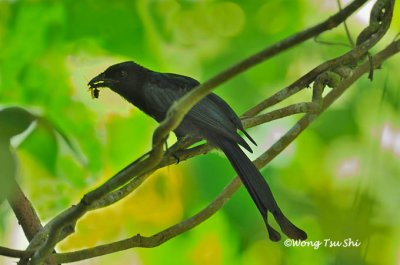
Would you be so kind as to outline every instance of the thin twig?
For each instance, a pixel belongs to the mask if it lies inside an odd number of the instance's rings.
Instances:
[[[353,48],[354,46],[349,45],[348,43],[340,42],[334,42],[326,41],[318,39],[319,36],[315,36],[313,39],[315,42],[320,44],[332,46],[341,46],[349,48]]]
[[[343,23],[347,37],[349,41],[352,48],[355,47],[355,43],[352,37],[347,24],[346,20],[344,20]],[[341,9],[342,11],[341,0],[337,0],[337,4],[340,11]]]
[[[3,256],[14,258],[26,259],[30,257],[33,253],[35,251],[31,250],[30,251],[26,250],[18,250],[5,247],[0,246],[0,255]]]
[[[304,102],[302,103],[298,103],[287,106],[264,114],[258,115],[254,117],[245,119],[244,118],[242,122],[245,128],[249,128],[275,120],[294,115],[295,114],[315,112],[318,109],[313,102]]]

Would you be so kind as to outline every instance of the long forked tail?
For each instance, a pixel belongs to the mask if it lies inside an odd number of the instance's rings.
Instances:
[[[280,234],[270,226],[267,219],[268,211],[270,211],[280,227],[282,232],[290,238],[304,240],[307,238],[307,234],[289,221],[279,208],[267,183],[259,171],[251,161],[240,148],[237,144],[231,141],[218,137],[218,139],[213,138],[213,143],[219,147],[225,154],[236,171],[260,212],[268,229],[269,236],[272,241],[280,241]]]

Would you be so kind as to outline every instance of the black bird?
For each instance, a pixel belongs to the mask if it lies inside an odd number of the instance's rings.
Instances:
[[[216,94],[210,93],[193,107],[186,115],[180,124],[174,131],[177,137],[189,136],[204,139],[223,151],[240,178],[253,200],[261,214],[267,227],[270,239],[274,241],[280,240],[280,234],[269,225],[267,218],[268,211],[270,211],[279,225],[282,232],[290,238],[303,240],[307,238],[306,233],[298,228],[287,219],[278,206],[267,183],[259,171],[241,149],[239,145],[252,152],[250,147],[242,137],[238,134],[238,130],[242,131],[251,142],[255,144],[254,140],[246,133],[239,118],[229,105]],[[98,97],[99,87],[107,87],[117,93],[158,122],[162,121],[171,105],[189,91],[199,85],[198,81],[192,78],[176,74],[155,72],[130,61],[113,65],[91,80],[88,85],[94,97]]]

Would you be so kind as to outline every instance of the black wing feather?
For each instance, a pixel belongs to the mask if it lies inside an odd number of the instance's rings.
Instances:
[[[216,132],[233,141],[238,143],[251,152],[251,148],[237,133],[237,129],[244,131],[243,127],[239,118],[229,106],[229,105],[215,94],[210,94],[196,104],[188,113],[187,116],[194,123],[198,126],[205,129],[213,128]],[[145,87],[146,92],[146,99],[147,105],[157,109],[152,110],[154,117],[154,113],[158,113],[155,118],[161,121],[172,103],[181,97],[200,83],[197,80],[187,77],[175,74],[162,74],[154,72]],[[254,142],[250,137],[252,142]]]

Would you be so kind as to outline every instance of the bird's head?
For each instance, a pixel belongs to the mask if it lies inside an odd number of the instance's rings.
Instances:
[[[102,73],[93,78],[88,84],[89,88],[94,98],[98,98],[99,92],[99,88],[107,87],[111,89],[117,93],[122,95],[140,85],[143,81],[145,77],[146,69],[135,63],[130,61],[115,64],[109,67]]]

